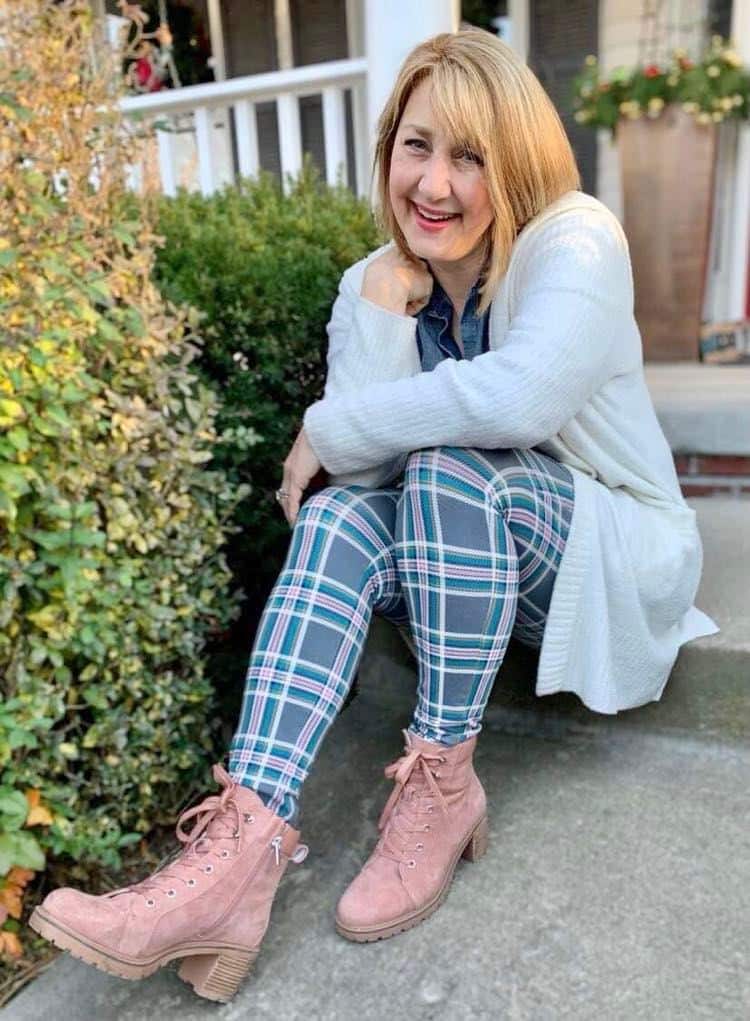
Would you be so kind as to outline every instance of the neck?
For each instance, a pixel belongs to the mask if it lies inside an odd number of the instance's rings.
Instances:
[[[434,260],[429,262],[430,270],[450,300],[459,318],[461,315],[471,288],[477,280],[484,261],[484,250],[481,245],[477,251],[473,252],[457,262],[441,262]]]

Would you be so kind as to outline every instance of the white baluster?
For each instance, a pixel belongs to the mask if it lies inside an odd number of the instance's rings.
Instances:
[[[157,130],[157,136],[159,168],[162,190],[168,197],[174,197],[177,193],[175,136],[173,131]],[[170,121],[170,127],[174,122]],[[164,119],[163,114],[160,119]]]
[[[284,185],[284,190],[288,191],[287,175],[291,174],[296,179],[302,167],[302,154],[301,133],[298,98],[294,93],[282,93],[277,100],[277,114],[282,178]]]
[[[356,193],[361,197],[370,198],[370,189],[371,167],[369,162],[368,113],[366,90],[364,83],[353,86],[351,90],[352,104],[352,123],[354,139],[355,172],[356,180]]]
[[[342,88],[332,87],[323,89],[323,101],[322,105],[326,170],[327,183],[332,186],[336,184],[339,167],[344,164],[343,181],[347,183],[346,136],[344,96]]]
[[[235,127],[237,135],[239,170],[240,175],[244,177],[251,177],[257,175],[259,168],[259,154],[255,105],[246,99],[240,99],[234,104],[235,116]]]
[[[212,153],[212,141],[213,121],[210,110],[204,106],[199,106],[194,111],[196,138],[199,166],[199,180],[201,192],[204,196],[209,196],[214,192],[216,184]]]

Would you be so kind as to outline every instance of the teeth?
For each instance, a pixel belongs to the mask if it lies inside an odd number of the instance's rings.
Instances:
[[[420,215],[427,219],[435,221],[441,221],[451,219],[457,214],[450,214],[439,216],[433,215],[435,214],[430,214],[425,211],[417,206]]]

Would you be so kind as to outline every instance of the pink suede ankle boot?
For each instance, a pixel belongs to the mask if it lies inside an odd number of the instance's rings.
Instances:
[[[477,740],[476,736],[451,747],[428,741],[405,731],[405,755],[385,768],[385,774],[397,782],[379,820],[380,837],[369,859],[341,897],[336,910],[336,929],[343,936],[356,942],[368,942],[392,936],[411,928],[426,918],[439,907],[448,891],[459,856],[474,862],[486,851],[488,836],[485,792],[473,768],[472,758]]]
[[[289,860],[299,864],[307,856],[308,848],[299,842],[299,833],[267,807],[255,792],[234,782],[220,763],[213,766],[213,777],[224,789],[181,814],[176,827],[177,837],[187,847],[172,861],[141,882],[96,897],[70,888],[55,889],[33,912],[29,924],[44,937],[88,963],[125,979],[145,978],[173,959],[181,959],[179,974],[201,997],[228,1003],[254,962],[268,925],[274,895]],[[183,833],[182,823],[197,816],[198,820],[189,834]]]

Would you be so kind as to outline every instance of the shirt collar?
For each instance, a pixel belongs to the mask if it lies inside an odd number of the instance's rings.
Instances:
[[[434,283],[430,301],[423,311],[423,315],[442,319],[445,323],[452,321],[453,311],[453,306],[451,301],[437,279],[433,277]],[[467,298],[462,316],[474,314],[479,301],[479,281],[477,280],[472,286]]]

